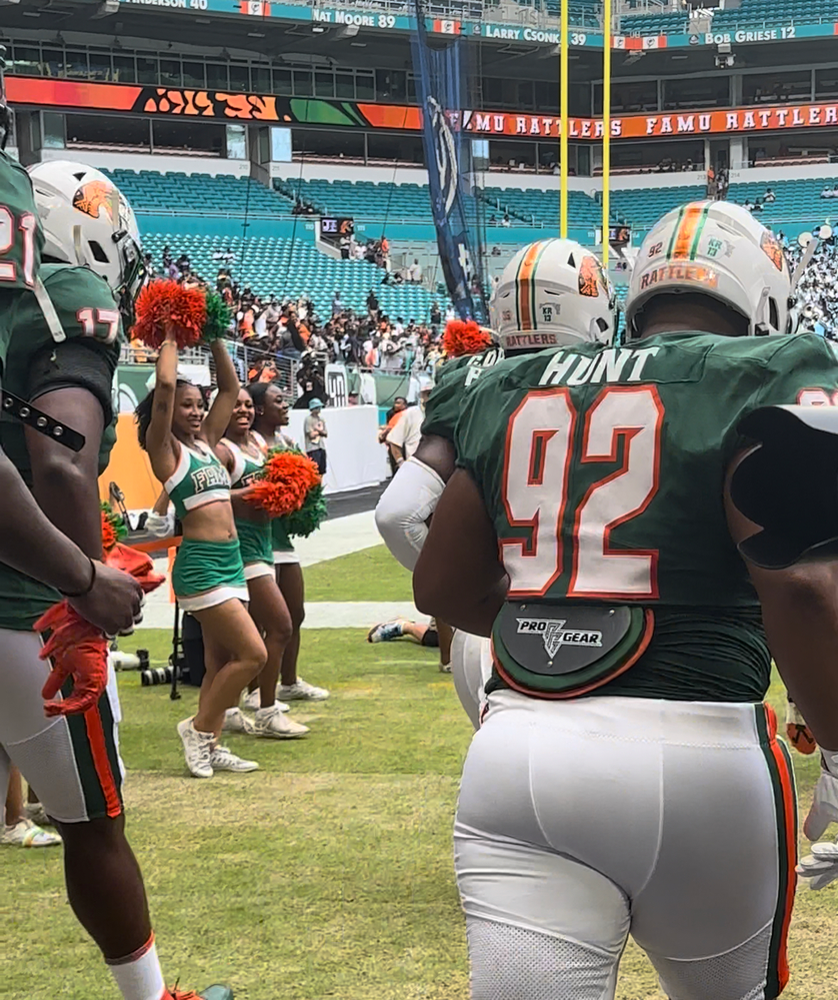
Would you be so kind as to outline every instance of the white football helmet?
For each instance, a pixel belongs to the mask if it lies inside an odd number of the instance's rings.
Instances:
[[[490,301],[491,326],[505,352],[536,350],[580,342],[611,343],[616,330],[616,312],[614,291],[597,257],[574,241],[554,238],[535,242],[519,250],[505,268]]]
[[[90,166],[70,161],[54,160],[36,164],[28,168],[33,185],[35,201],[45,234],[44,256],[75,265],[87,266],[106,280],[119,301],[122,312],[130,319],[133,314],[133,303],[145,280],[145,270],[138,226],[132,208],[118,187],[102,172]]]
[[[695,293],[711,296],[748,319],[750,336],[792,333],[795,325],[791,309],[791,276],[785,254],[777,238],[744,208],[726,201],[705,201],[686,204],[667,213],[651,230],[640,247],[631,277],[626,304],[626,324],[628,339],[638,336],[637,317],[645,305],[658,294]]]

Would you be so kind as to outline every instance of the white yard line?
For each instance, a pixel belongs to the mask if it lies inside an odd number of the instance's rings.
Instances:
[[[374,511],[369,511],[327,521],[307,539],[299,539],[295,546],[302,566],[306,567],[381,544],[381,539],[374,524]],[[369,628],[378,623],[398,617],[404,617],[414,620],[422,618],[411,602],[307,602],[304,628],[339,628],[356,627]],[[142,627],[168,629],[172,627],[174,611],[171,603],[169,585],[164,585],[147,597]],[[167,573],[167,557],[155,558],[155,567],[159,573]]]

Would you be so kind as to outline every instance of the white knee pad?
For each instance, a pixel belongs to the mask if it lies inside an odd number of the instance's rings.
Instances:
[[[471,972],[471,1000],[613,1000],[616,986],[616,962],[609,956],[585,947],[578,943],[510,925],[467,916],[467,932]]]

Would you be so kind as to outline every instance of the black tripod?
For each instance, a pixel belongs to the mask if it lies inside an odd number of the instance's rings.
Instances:
[[[184,662],[183,648],[180,630],[180,614],[179,605],[176,599],[174,607],[174,617],[172,647],[172,652],[169,659],[172,670],[172,683],[170,693],[170,699],[174,701],[180,699],[181,695],[178,689],[178,685],[181,669]]]

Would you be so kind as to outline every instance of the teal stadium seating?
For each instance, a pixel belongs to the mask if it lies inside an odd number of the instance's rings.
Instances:
[[[237,278],[260,295],[296,296],[307,292],[323,314],[338,288],[346,305],[361,311],[370,288],[375,288],[387,314],[426,320],[433,295],[420,286],[380,286],[382,271],[365,262],[337,261],[318,252],[311,240],[252,236],[242,243],[239,218],[246,210],[263,215],[289,216],[294,198],[248,180],[229,177],[115,170],[111,173],[139,212],[196,211],[208,213],[231,212],[230,235],[202,236],[178,234],[175,219],[169,233],[144,233],[144,241],[159,263],[159,252],[167,242],[175,253],[188,252],[198,273],[213,278],[219,263],[212,254],[228,250],[236,254]],[[430,223],[427,185],[314,180],[300,183],[299,194],[325,212],[350,215],[359,220],[405,220]],[[787,222],[811,227],[838,212],[838,201],[819,198],[824,186],[834,187],[838,180],[818,178],[771,182],[777,200],[763,207],[757,218],[778,230]],[[612,221],[630,223],[640,235],[667,211],[687,201],[704,198],[704,185],[611,190]],[[559,202],[558,191],[489,187],[484,192],[487,219],[493,213],[499,220],[507,209],[516,227],[533,225],[555,231]],[[569,197],[570,227],[592,229],[600,224],[599,201],[575,190]],[[754,181],[730,185],[729,199],[740,204],[764,196],[768,182]],[[489,239],[499,241],[504,230],[489,226]],[[291,182],[280,182],[288,192]]]
[[[392,318],[414,319],[418,322],[428,322],[433,296],[423,287],[415,285],[388,286],[380,284],[384,271],[367,262],[336,260],[321,254],[310,241],[265,237],[251,237],[244,241],[240,236],[212,236],[181,234],[176,231],[168,233],[143,233],[144,247],[152,256],[157,266],[161,267],[161,251],[167,244],[175,257],[186,252],[196,273],[209,280],[214,279],[222,262],[213,255],[231,253],[235,255],[230,265],[240,287],[250,286],[254,293],[262,297],[274,294],[281,299],[306,295],[311,298],[322,320],[327,319],[334,291],[339,290],[344,307],[366,314],[366,299],[370,289],[374,289],[384,312]]]
[[[134,172],[118,169],[108,172],[138,212],[175,212],[170,232],[147,232],[140,218],[144,247],[151,253],[156,266],[161,267],[161,249],[168,244],[174,256],[187,252],[194,270],[207,280],[213,280],[222,262],[213,255],[229,252],[234,253],[233,272],[241,287],[249,285],[256,295],[296,298],[303,294],[310,296],[322,318],[327,315],[334,292],[339,289],[344,306],[365,313],[368,290],[375,289],[382,309],[389,316],[427,322],[434,295],[419,285],[381,286],[384,271],[364,261],[336,260],[319,252],[311,240],[254,236],[242,241],[240,217],[231,220],[230,235],[207,236],[178,232],[176,213],[185,211],[210,213],[227,212],[241,217],[247,205],[249,213],[289,216],[293,203],[288,198],[253,181],[227,176],[190,175],[179,173]],[[429,214],[426,201],[425,216]]]
[[[430,221],[429,195],[427,185],[366,182],[316,180],[302,181],[282,181],[282,190],[289,190],[321,211],[331,214],[347,214],[357,219],[370,218],[374,219]],[[558,217],[558,193],[531,189],[510,189],[489,186],[482,190],[487,220],[493,213],[499,222],[507,208],[515,225],[553,225]],[[569,200],[569,222],[572,227],[590,227],[598,224],[600,213],[598,204],[582,192],[572,191]]]
[[[772,25],[791,22],[806,23],[835,20],[836,15],[835,0],[754,0],[742,0],[741,5],[731,9],[720,9],[715,12],[712,22],[712,31],[728,31],[734,28],[760,27],[768,23]],[[626,35],[655,35],[685,33],[689,22],[682,12],[649,15],[639,15],[623,14],[621,22],[621,32]]]
[[[146,170],[137,172],[120,169],[106,171],[124,192],[136,211],[194,211],[243,213],[246,207],[250,213],[265,215],[289,215],[293,206],[289,199],[248,178],[237,178],[227,175],[211,176],[169,172],[165,174]]]

